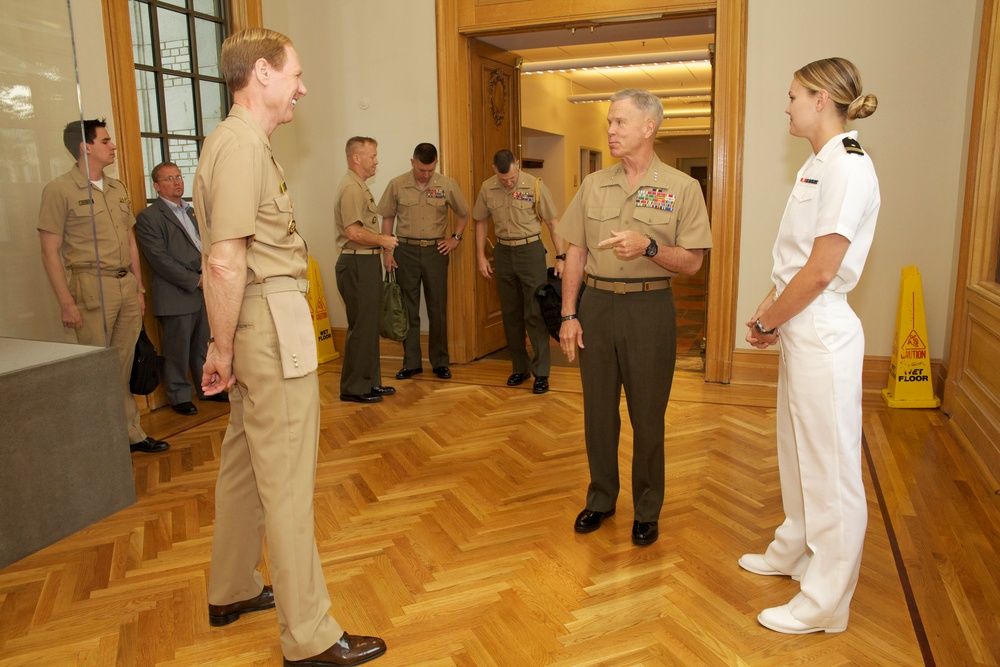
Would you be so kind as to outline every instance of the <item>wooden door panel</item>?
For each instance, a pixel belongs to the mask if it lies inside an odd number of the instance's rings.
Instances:
[[[520,117],[518,72],[515,66],[515,57],[478,40],[471,40],[472,73],[473,197],[477,196],[482,182],[493,176],[492,159],[496,151],[507,148],[519,154]],[[495,279],[486,279],[477,271],[475,277],[475,296],[476,330],[474,357],[479,358],[505,346],[505,341],[499,299]],[[492,225],[488,225],[487,255],[492,265],[492,248],[496,241]]]

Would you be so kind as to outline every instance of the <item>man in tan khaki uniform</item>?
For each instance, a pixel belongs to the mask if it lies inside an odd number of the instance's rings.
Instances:
[[[231,390],[230,422],[223,442],[216,493],[216,515],[208,595],[210,624],[227,625],[246,613],[276,607],[284,665],[353,665],[368,661],[386,651],[382,639],[348,635],[328,613],[331,604],[315,540],[313,500],[319,435],[319,401],[316,341],[307,299],[307,249],[296,229],[293,202],[268,139],[277,126],[291,121],[296,102],[306,94],[298,57],[287,36],[258,27],[232,34],[222,45],[221,69],[235,101],[228,116],[206,139],[194,180],[193,195],[204,253],[204,291],[212,333],[201,385],[207,396]],[[272,586],[265,586],[259,571],[266,534]]]
[[[549,227],[556,250],[555,274],[561,275],[565,258],[562,239],[555,232],[558,214],[547,187],[538,179],[521,171],[519,162],[510,150],[500,150],[494,155],[493,164],[495,175],[483,183],[472,212],[476,225],[476,245],[479,270],[486,279],[490,278],[492,270],[486,255],[487,218],[492,218],[498,244],[494,250],[498,287],[507,346],[512,358],[513,372],[507,381],[507,386],[518,386],[534,374],[533,392],[539,394],[547,392],[550,367],[549,335],[534,291],[547,282],[545,250],[541,237],[542,220]],[[525,343],[526,332],[530,338],[534,357],[529,359]]]
[[[103,120],[71,121],[64,129],[64,143],[78,163],[66,173],[49,183],[43,191],[38,224],[43,264],[61,308],[63,327],[75,329],[78,343],[102,347],[111,346],[118,352],[127,427],[131,451],[158,452],[166,450],[169,444],[146,435],[140,424],[139,412],[129,385],[136,343],[141,327],[145,307],[130,198],[124,185],[118,180],[105,175],[102,170],[114,163],[116,150]]]
[[[386,254],[383,260],[387,270],[397,269],[397,276],[409,317],[409,331],[404,344],[403,368],[396,375],[396,379],[406,379],[422,372],[422,358],[420,346],[420,287],[422,283],[429,322],[429,360],[434,373],[441,378],[450,378],[447,326],[447,279],[450,254],[457,248],[469,218],[470,207],[455,180],[435,172],[438,161],[436,146],[421,142],[414,150],[410,171],[391,180],[383,194],[378,206],[383,234],[393,234],[393,225],[400,244],[392,254]],[[456,213],[455,231],[448,237],[448,208]]]
[[[396,247],[397,239],[389,234],[380,234],[375,201],[365,181],[375,175],[378,162],[376,141],[368,137],[351,137],[346,146],[348,170],[341,182],[334,201],[337,244],[341,251],[335,269],[338,290],[344,300],[348,322],[341,379],[340,400],[364,403],[380,402],[384,396],[395,394],[395,388],[381,385],[378,321],[381,294],[382,272],[379,255]]]
[[[608,114],[609,152],[622,162],[587,177],[569,205],[557,228],[569,245],[563,281],[561,348],[572,361],[578,348],[584,397],[585,435],[591,478],[585,509],[578,515],[574,528],[582,534],[598,529],[604,518],[613,515],[619,490],[618,445],[621,422],[619,408],[621,391],[624,386],[633,433],[632,483],[634,515],[632,542],[637,545],[650,545],[658,538],[658,519],[664,499],[664,420],[676,359],[676,318],[670,283],[672,275],[697,273],[712,242],[707,211],[699,182],[659,161],[652,146],[663,117],[662,101],[645,91],[630,89],[614,94]],[[577,313],[577,299],[585,274],[587,286]]]

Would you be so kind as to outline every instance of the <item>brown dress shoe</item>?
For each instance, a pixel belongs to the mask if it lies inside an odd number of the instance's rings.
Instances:
[[[287,667],[295,666],[316,667],[322,667],[332,665],[358,665],[374,659],[386,652],[386,643],[378,637],[358,636],[352,636],[345,632],[339,640],[325,651],[315,656],[302,660],[293,661],[285,658],[283,663]]]
[[[225,605],[215,605],[209,604],[209,620],[211,625],[216,627],[225,626],[237,620],[241,614],[273,608],[275,604],[272,587],[266,584],[259,595],[253,598]]]

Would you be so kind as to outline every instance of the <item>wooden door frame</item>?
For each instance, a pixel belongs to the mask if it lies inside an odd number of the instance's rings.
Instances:
[[[716,17],[715,87],[712,164],[712,208],[713,262],[708,283],[706,332],[707,336],[705,381],[727,383],[731,379],[735,336],[741,215],[748,0],[715,1],[711,0],[679,1],[622,0],[610,11],[603,2],[584,0],[575,3],[534,0],[518,3],[518,12],[512,12],[502,3],[475,4],[460,0],[436,0],[436,22],[439,117],[442,171],[456,180],[465,192],[476,192],[476,184],[472,183],[471,109],[469,39],[489,32],[536,29],[544,25],[646,14],[653,7],[661,13],[714,12]],[[457,364],[473,360],[475,341],[475,297],[470,288],[474,284],[475,254],[471,244],[464,244],[452,265],[448,308],[450,355]]]
[[[985,473],[995,481],[1000,478],[1000,393],[997,389],[995,361],[1000,355],[1000,285],[997,280],[997,250],[1000,238],[1000,138],[995,127],[1000,110],[1000,0],[984,0],[968,158],[966,184],[947,375],[942,408],[962,436],[962,441]]]

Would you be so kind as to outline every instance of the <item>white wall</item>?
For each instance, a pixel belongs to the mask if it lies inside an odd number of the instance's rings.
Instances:
[[[413,148],[420,142],[432,142],[440,149],[438,125],[435,20],[434,0],[337,0],[266,0],[263,5],[265,26],[280,31],[291,37],[302,64],[307,95],[296,107],[294,123],[280,127],[271,138],[275,154],[284,169],[295,203],[298,226],[320,268],[332,327],[347,327],[344,305],[336,288],[334,266],[339,255],[335,242],[333,202],[338,184],[346,171],[345,142],[354,135],[374,137],[378,142],[379,172],[368,184],[377,202],[390,179],[409,170]],[[426,330],[427,318],[422,315],[422,328]],[[447,171],[447,165],[439,164],[439,170]]]
[[[770,288],[771,248],[796,172],[811,152],[808,142],[790,136],[784,108],[793,71],[811,61],[836,55],[851,59],[862,72],[865,90],[879,96],[878,111],[867,119],[850,123],[847,129],[858,129],[861,146],[872,156],[879,177],[882,203],[875,240],[863,277],[848,299],[865,325],[867,355],[890,356],[901,268],[913,264],[919,267],[923,281],[930,351],[934,359],[946,357],[954,291],[957,232],[960,225],[979,19],[976,0],[955,0],[944,10],[938,0],[845,0],[835,3],[804,3],[798,0],[750,0],[749,14],[743,206],[737,321],[746,321]],[[739,329],[735,341],[737,347],[748,348]]]

